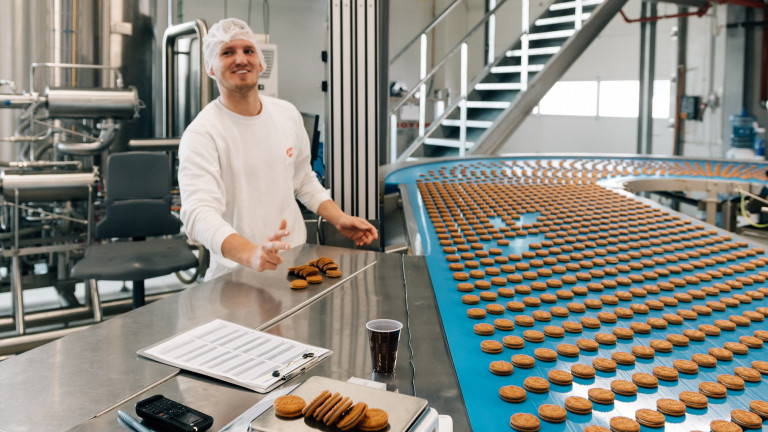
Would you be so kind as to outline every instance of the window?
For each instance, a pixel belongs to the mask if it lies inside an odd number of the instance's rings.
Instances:
[[[539,104],[539,113],[545,115],[595,116],[597,113],[597,81],[561,81],[556,83],[542,99]]]
[[[637,118],[639,107],[639,81],[635,80],[615,81],[565,81],[557,82],[544,97],[539,104],[533,111],[534,114],[549,115],[582,116],[614,117],[621,118]],[[670,100],[671,82],[667,80],[655,80],[654,85],[654,92],[652,102],[653,118],[668,118],[670,114]]]

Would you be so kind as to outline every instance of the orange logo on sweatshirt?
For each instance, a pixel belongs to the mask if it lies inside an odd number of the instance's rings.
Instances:
[[[293,156],[293,148],[291,147],[289,147],[286,151],[287,156],[290,158]]]

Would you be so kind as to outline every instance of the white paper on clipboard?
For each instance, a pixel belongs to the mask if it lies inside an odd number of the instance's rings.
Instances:
[[[332,353],[329,349],[309,345],[252,329],[226,321],[217,319],[138,351],[139,355],[186,370],[212,377],[262,393],[268,392],[293,377],[307,370]]]

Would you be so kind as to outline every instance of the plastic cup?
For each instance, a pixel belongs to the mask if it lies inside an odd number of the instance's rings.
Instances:
[[[378,319],[367,322],[366,327],[368,332],[371,355],[372,367],[373,371],[377,373],[393,373],[395,369],[400,332],[402,328],[402,323],[394,320],[386,319]]]

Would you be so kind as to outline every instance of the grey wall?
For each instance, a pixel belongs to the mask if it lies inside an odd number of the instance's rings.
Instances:
[[[326,24],[328,0],[271,0],[269,4],[269,24],[270,43],[278,46],[278,97],[290,101],[301,111],[321,115],[321,126],[324,122],[325,96],[321,89],[321,84],[324,79],[325,69],[321,59],[321,53],[326,47]],[[255,33],[265,33],[261,0],[229,0],[223,1],[195,0],[185,0],[183,3],[181,20],[175,12],[174,24],[199,18],[205,20],[209,27],[219,20],[228,17],[234,17],[249,22]],[[250,20],[248,16],[249,2],[251,6]]]

